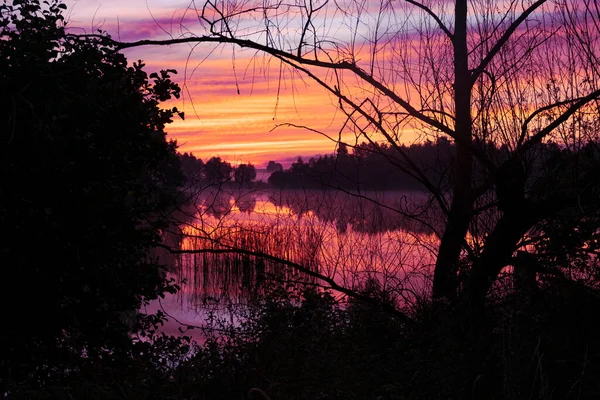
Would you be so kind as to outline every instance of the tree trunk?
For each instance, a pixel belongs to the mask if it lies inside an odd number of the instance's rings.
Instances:
[[[482,309],[488,292],[502,270],[510,261],[519,241],[536,222],[535,212],[531,209],[531,205],[525,198],[525,186],[526,176],[522,164],[521,159],[517,157],[504,162],[496,173],[495,179],[496,183],[496,193],[499,209],[502,215],[492,231],[487,237],[481,255],[472,267],[471,274],[465,293],[472,306],[476,309]]]
[[[449,216],[444,234],[441,240],[435,267],[434,274],[433,289],[432,294],[434,298],[445,298],[452,300],[456,298],[457,292],[457,279],[458,263],[463,244],[467,233],[472,213],[472,202],[468,193],[464,186],[455,185],[455,189]]]
[[[533,221],[522,213],[511,214],[503,215],[494,229],[486,240],[481,256],[473,266],[470,278],[466,288],[465,295],[474,308],[482,308],[484,304],[488,292],[503,268],[508,265],[519,241],[527,232],[531,227]]]
[[[468,64],[467,33],[467,0],[457,0],[455,8],[455,31],[453,36],[455,80],[454,85],[454,93],[456,120],[455,124],[456,144],[456,156],[453,174],[453,197],[444,234],[441,240],[434,273],[433,292],[433,298],[442,298],[455,299],[457,294],[457,269],[463,244],[466,236],[473,211],[472,188],[471,190],[473,156],[469,146],[472,140],[471,97],[472,84]]]

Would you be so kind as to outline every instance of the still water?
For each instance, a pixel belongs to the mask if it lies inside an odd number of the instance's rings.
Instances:
[[[328,286],[325,281],[307,275],[279,260],[287,260],[329,279],[346,288],[360,291],[367,280],[376,280],[385,289],[395,294],[400,301],[409,303],[430,290],[430,278],[438,241],[436,222],[441,218],[423,193],[393,192],[358,192],[286,190],[280,191],[220,187],[198,190],[191,194],[188,203],[177,212],[172,228],[164,232],[164,242],[172,248],[188,252],[175,256],[161,255],[171,266],[171,273],[182,289],[177,295],[152,303],[147,312],[162,308],[173,318],[163,329],[168,333],[179,333],[179,322],[189,325],[202,325],[210,311],[229,316],[236,307],[242,307],[251,296],[259,294],[264,283],[272,280]],[[274,257],[266,260],[256,253],[265,253]]]

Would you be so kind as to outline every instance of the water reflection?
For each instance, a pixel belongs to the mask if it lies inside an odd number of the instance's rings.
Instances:
[[[401,230],[419,234],[435,234],[435,223],[441,216],[438,210],[430,204],[428,197],[423,192],[404,192],[398,191],[353,193],[336,191],[302,190],[284,190],[280,191],[260,190],[252,191],[209,189],[197,194],[193,201],[202,208],[201,214],[221,218],[228,214],[239,212],[249,214],[254,213],[262,215],[272,214],[279,215],[293,215],[302,216],[309,213],[315,214],[321,222],[335,222],[340,232],[346,231],[351,224],[354,231],[372,234],[385,231]]]
[[[256,204],[256,195],[252,193],[247,194],[242,194],[239,198],[235,199],[235,205],[240,212],[250,214],[255,210]]]
[[[263,283],[268,280],[292,282],[324,283],[277,259],[289,261],[322,275],[351,290],[359,290],[364,282],[375,279],[387,289],[411,297],[428,291],[430,283],[427,278],[437,250],[437,235],[432,229],[436,216],[435,209],[423,207],[427,199],[420,193],[393,192],[345,193],[334,191],[312,191],[290,190],[281,191],[231,190],[204,189],[195,194],[189,204],[180,211],[173,229],[165,234],[165,240],[187,253],[179,255],[174,261],[173,270],[182,284],[181,301],[198,309],[210,307],[230,307],[262,293]],[[272,258],[259,257],[258,253],[270,254]],[[366,196],[376,201],[366,200]]]

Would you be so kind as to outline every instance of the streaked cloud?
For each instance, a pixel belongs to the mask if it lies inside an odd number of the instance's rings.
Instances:
[[[176,106],[187,114],[185,121],[177,119],[167,128],[170,136],[178,141],[181,151],[190,151],[202,158],[217,156],[236,162],[252,162],[260,166],[271,160],[289,161],[297,157],[332,152],[336,144],[321,135],[295,128],[283,127],[276,128],[277,124],[288,123],[307,125],[337,136],[336,111],[331,98],[321,89],[287,73],[280,75],[280,64],[249,51],[233,51],[232,46],[198,45],[136,47],[125,52],[131,62],[142,58],[148,72],[164,69],[176,69],[179,73],[173,77],[184,89],[183,97],[164,106]],[[100,3],[90,0],[67,1],[70,15],[69,26],[73,29],[89,32],[100,28],[123,41],[133,41],[143,39],[177,37],[198,26],[198,21],[193,12],[185,11],[190,2],[168,1],[131,1],[110,0]]]
[[[233,161],[252,162],[263,166],[268,160],[290,160],[299,155],[306,156],[334,151],[335,145],[330,139],[313,132],[279,125],[286,123],[308,126],[334,138],[343,124],[342,115],[336,109],[337,101],[315,83],[302,78],[279,63],[247,49],[234,48],[230,45],[185,44],[174,46],[158,46],[128,49],[125,53],[130,61],[144,60],[148,72],[164,69],[175,69],[179,72],[174,78],[183,88],[183,97],[164,106],[176,106],[187,114],[185,122],[177,119],[167,128],[170,136],[178,141],[181,151],[190,151],[203,158],[217,155]],[[190,2],[149,0],[109,0],[101,3],[91,0],[66,1],[71,13],[70,26],[88,31],[100,28],[123,41],[134,41],[142,39],[162,39],[189,35],[201,27],[196,14],[188,9]],[[361,45],[360,40],[354,43],[361,59],[368,59],[371,50],[366,42]],[[349,25],[341,23],[343,17],[331,35],[346,37]],[[342,18],[336,14],[333,18]]]

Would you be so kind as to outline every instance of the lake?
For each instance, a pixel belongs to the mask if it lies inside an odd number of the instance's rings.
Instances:
[[[261,190],[223,185],[219,188],[208,187],[191,192],[188,203],[175,213],[172,228],[164,232],[164,240],[170,247],[189,252],[175,256],[162,253],[161,257],[171,266],[171,274],[182,287],[180,293],[162,300],[161,304],[152,303],[149,312],[162,306],[171,316],[184,324],[201,325],[210,312],[229,316],[236,307],[243,307],[250,297],[261,293],[264,282],[275,279],[291,282],[323,285],[323,281],[305,274],[279,260],[287,260],[323,276],[348,289],[360,291],[368,280],[376,281],[406,306],[430,291],[432,266],[437,252],[440,216],[425,193],[417,192],[347,192],[328,190]],[[170,321],[164,328],[169,333],[178,333],[179,324]],[[256,254],[265,253],[273,257],[266,260]],[[243,250],[243,254],[230,250]],[[345,297],[338,293],[341,301]]]

